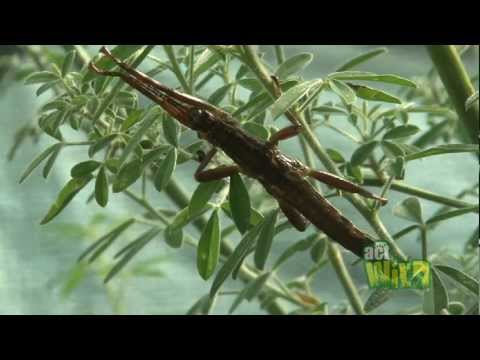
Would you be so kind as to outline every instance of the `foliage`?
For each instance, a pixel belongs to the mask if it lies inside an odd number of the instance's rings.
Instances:
[[[174,176],[179,165],[196,161],[198,150],[207,151],[208,145],[164,113],[157,105],[140,101],[137,92],[116,79],[96,76],[87,67],[92,52],[81,46],[65,46],[60,54],[45,47],[21,47],[22,53],[30,57],[33,65],[20,74],[26,85],[36,85],[36,95],[48,94],[48,98],[32,124],[19,130],[13,149],[29,137],[48,136],[55,142],[32,161],[21,178],[21,183],[42,164],[44,177],[48,176],[60,153],[76,145],[84,148],[85,160],[71,168],[71,179],[63,188],[41,223],[52,221],[80,191],[91,191],[91,196],[102,209],[112,200],[108,193],[123,193],[146,211],[142,214],[136,214],[99,238],[82,255],[66,281],[64,294],[70,293],[91,265],[84,264],[102,258],[101,273],[107,283],[125,271],[156,274],[149,264],[136,258],[153,238],[162,237],[167,245],[181,251],[184,244],[197,248],[198,281],[212,281],[210,292],[196,302],[188,313],[210,313],[217,297],[229,295],[229,291],[221,291],[225,281],[231,277],[244,283],[243,289],[237,292],[230,309],[232,313],[245,300],[257,299],[268,313],[318,314],[371,312],[393,297],[395,293],[374,291],[367,300],[352,281],[340,250],[321,233],[301,237],[276,258],[270,258],[276,235],[290,226],[266,192],[245,176],[232,176],[230,180],[199,184],[192,194],[185,193]],[[306,80],[300,74],[313,60],[313,54],[303,53],[285,59],[282,46],[275,46],[276,64],[266,62],[256,48],[249,46],[120,46],[111,51],[137,68],[141,63],[151,77],[168,72],[174,75],[184,92],[201,97],[229,111],[249,133],[265,139],[277,130],[285,116],[297,116],[307,130],[299,139],[305,162],[311,165],[312,153],[329,171],[361,184],[381,186],[381,195],[387,197],[390,191],[406,191],[405,174],[411,161],[460,152],[478,153],[478,144],[470,144],[447,95],[433,68],[425,77],[411,80],[394,74],[379,74],[356,70],[359,65],[388,53],[386,48],[375,49],[347,61],[323,79]],[[434,263],[434,289],[419,295],[419,305],[406,313],[440,313],[463,314],[478,311],[478,258],[476,254],[478,229],[466,243],[464,254],[433,254],[428,251],[429,233],[441,223],[469,213],[478,213],[478,205],[460,200],[469,195],[478,196],[478,182],[459,192],[458,200],[421,189],[400,204],[392,204],[393,214],[411,224],[391,236],[381,222],[376,203],[343,193],[374,229],[376,238],[389,241],[399,256],[405,256],[396,241],[412,232],[418,231],[423,257]],[[346,292],[348,303],[327,305],[309,286],[318,272],[328,264],[335,269]],[[323,149],[313,130],[328,127],[355,144],[356,149],[350,156],[336,149]],[[306,252],[310,252],[309,270],[299,279],[281,280],[278,270],[287,262]],[[124,231],[131,227],[142,229],[141,235],[115,251],[115,264],[107,267],[106,252],[125,239]],[[147,195],[147,186],[165,194],[176,204],[177,209],[155,208]],[[432,218],[424,219],[421,202],[453,203],[459,206],[442,206]],[[429,129],[423,130],[409,122],[413,113],[424,113]],[[100,68],[114,68],[113,62],[93,54]],[[275,93],[269,75],[276,75],[283,94]],[[220,83],[211,94],[203,91],[208,83]],[[336,101],[324,101],[321,96],[327,92],[336,96]],[[72,131],[82,135],[83,141],[68,140]],[[478,99],[478,92],[465,103],[468,108]],[[241,237],[240,241],[232,246],[231,235]],[[339,121],[346,121],[348,130],[337,125]],[[326,197],[339,196],[338,192],[329,192]]]

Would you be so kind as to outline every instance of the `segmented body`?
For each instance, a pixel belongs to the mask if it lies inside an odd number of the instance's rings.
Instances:
[[[357,255],[363,258],[363,250],[365,246],[371,246],[374,242],[345,217],[306,180],[305,176],[308,169],[300,162],[281,153],[278,148],[251,136],[238,126],[238,122],[227,116],[218,117],[208,116],[209,120],[203,119],[204,123],[202,136],[213,145],[222,149],[241,169],[243,173],[259,181],[270,194],[278,200],[284,201],[299,212],[319,229]]]

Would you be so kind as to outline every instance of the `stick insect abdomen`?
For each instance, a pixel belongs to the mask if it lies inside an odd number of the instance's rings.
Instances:
[[[339,212],[330,202],[318,193],[315,189],[305,178],[308,170],[303,164],[280,153],[278,149],[267,144],[247,134],[237,126],[235,121],[230,119],[224,119],[219,121],[212,121],[209,129],[205,135],[208,141],[222,149],[241,169],[245,174],[259,181],[270,194],[278,200],[285,202],[300,213],[320,230],[361,258],[364,254],[364,248],[373,244],[372,240]]]

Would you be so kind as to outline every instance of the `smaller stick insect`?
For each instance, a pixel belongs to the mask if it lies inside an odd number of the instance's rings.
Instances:
[[[101,52],[110,58],[120,67],[121,71],[108,71],[100,69],[91,61],[89,68],[100,75],[118,77],[162,107],[170,115],[182,124],[198,133],[199,137],[208,141],[213,147],[208,153],[200,158],[200,164],[195,174],[195,179],[200,182],[213,181],[242,173],[259,181],[268,193],[274,197],[285,215],[297,230],[304,232],[310,221],[332,239],[361,258],[364,254],[364,248],[372,245],[374,241],[365,233],[360,230],[346,218],[318,192],[305,178],[310,177],[336,188],[377,200],[382,205],[388,203],[386,199],[379,197],[351,182],[326,172],[311,169],[300,162],[281,153],[277,146],[280,141],[296,136],[301,130],[301,126],[295,123],[273,134],[268,141],[262,141],[245,132],[231,115],[223,110],[199,98],[179,92],[165,86],[113,56],[107,48],[102,47]],[[218,147],[234,161],[235,165],[225,165],[212,169],[205,169],[217,151]]]

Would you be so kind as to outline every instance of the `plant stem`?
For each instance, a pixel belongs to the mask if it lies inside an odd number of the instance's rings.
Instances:
[[[275,52],[277,63],[278,65],[282,64],[285,60],[285,56],[284,52],[283,47],[282,45],[275,45],[274,48],[275,48]]]
[[[468,112],[466,111],[465,102],[475,91],[462,61],[454,45],[427,45],[427,49],[434,65],[454,105],[459,118],[463,124],[467,131],[472,143],[478,143],[479,125],[479,102],[474,103]]]
[[[447,197],[419,188],[404,184],[404,182],[393,180],[390,189],[407,194],[417,196],[421,198],[456,208],[472,207],[476,205],[471,203],[470,203],[456,199]],[[364,185],[369,186],[382,186],[386,183],[378,178],[368,177],[366,176],[364,179]],[[478,213],[478,211],[472,210],[472,212]]]

